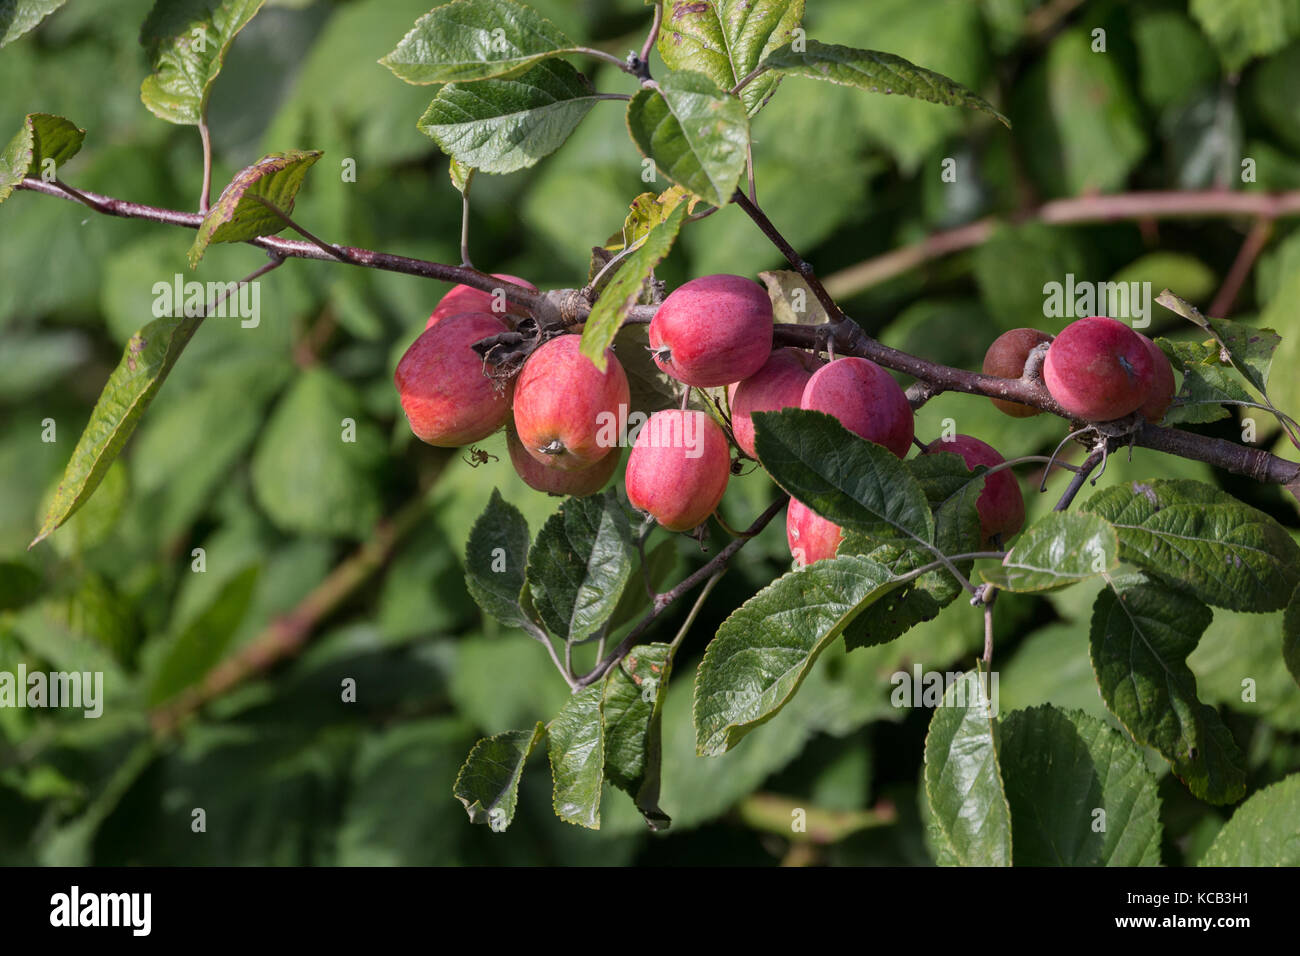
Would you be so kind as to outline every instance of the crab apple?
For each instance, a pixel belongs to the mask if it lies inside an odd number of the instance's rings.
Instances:
[[[773,351],[764,365],[753,375],[728,387],[728,396],[732,419],[733,434],[738,445],[747,455],[756,458],[752,413],[799,407],[807,381],[822,363],[817,357],[803,350],[791,348],[782,348]]]
[[[835,360],[814,372],[805,386],[801,400],[801,408],[820,411],[833,415],[849,430],[868,440],[884,446],[900,458],[906,455],[913,441],[914,427],[912,410],[904,391],[886,370],[867,359],[849,357]]]
[[[531,456],[520,441],[513,428],[508,425],[506,432],[509,458],[517,473],[530,488],[552,495],[582,497],[597,493],[606,485],[617,469],[621,457],[617,449],[612,450],[595,464],[581,470],[566,470],[541,463]]]
[[[566,334],[549,340],[534,351],[525,362],[514,388],[514,424],[520,441],[528,453],[541,464],[565,470],[584,470],[610,454],[612,446],[601,438],[602,427],[606,422],[619,420],[630,400],[629,383],[623,368],[610,349],[605,351],[606,369],[603,373],[580,351],[580,335]]]
[[[648,334],[655,361],[660,369],[685,384],[697,387],[717,387],[739,381],[756,373],[766,361],[771,351],[773,332],[773,310],[769,296],[760,285],[747,278],[731,275],[713,275],[695,279],[683,284],[665,299],[649,325]]]
[[[1004,378],[1018,379],[1022,376],[1029,353],[1040,344],[1052,341],[1052,336],[1038,330],[1029,328],[1019,328],[1002,333],[989,346],[982,365],[982,374]],[[993,405],[999,410],[1012,417],[1030,417],[1041,413],[1041,409],[1015,402],[992,398]]]
[[[1141,333],[1137,333],[1147,346],[1151,358],[1153,370],[1151,391],[1147,399],[1138,410],[1147,421],[1156,422],[1162,420],[1176,393],[1176,384],[1171,363],[1162,350],[1150,339]]]
[[[499,315],[493,308],[497,300],[493,294],[465,285],[456,285],[441,299],[427,320],[426,328],[429,328],[451,315],[467,312],[485,312]],[[533,292],[539,291],[533,284],[521,278],[506,274],[493,274],[493,278],[499,279],[525,287]],[[505,314],[514,317],[525,317],[528,313],[524,308],[505,299]]]
[[[414,434],[428,444],[443,447],[457,447],[481,440],[494,432],[506,422],[510,413],[508,390],[499,386],[485,374],[483,359],[471,348],[474,343],[507,330],[496,316],[486,313],[462,313],[450,317],[421,333],[403,355],[394,373],[394,379],[403,409]]]
[[[1151,391],[1155,374],[1151,354],[1141,336],[1123,323],[1107,317],[1087,317],[1071,323],[1053,340],[1044,363],[1044,381],[1052,397],[1072,416],[1087,421],[1109,421],[1126,416],[1142,407]]]
[[[787,541],[796,565],[801,567],[834,556],[843,537],[842,529],[796,499],[791,498],[787,512]]]
[[[1025,505],[1019,484],[1009,468],[986,475],[983,488],[976,502],[982,537],[987,543],[997,535],[1004,542],[1022,529],[1025,519]],[[1005,459],[990,445],[969,435],[958,434],[948,439],[939,439],[926,446],[924,454],[947,452],[959,455],[971,470],[978,465],[992,467],[1003,463]]]
[[[687,531],[703,523],[716,509],[725,491],[731,471],[729,442],[721,427],[703,411],[670,409],[653,413],[639,431],[629,455],[625,478],[626,492],[633,507],[654,517],[659,524],[670,531]]]

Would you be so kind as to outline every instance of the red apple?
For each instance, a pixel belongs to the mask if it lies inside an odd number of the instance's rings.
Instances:
[[[565,334],[547,341],[530,355],[516,381],[514,392],[514,422],[519,439],[529,454],[541,464],[568,470],[583,470],[597,463],[609,453],[613,446],[602,439],[602,433],[612,433],[608,425],[626,416],[630,397],[629,384],[623,368],[611,350],[606,350],[606,370],[602,373],[580,350],[580,335]]]
[[[728,390],[732,429],[736,442],[745,453],[755,458],[753,412],[800,407],[803,391],[811,375],[822,363],[815,355],[799,349],[783,348],[773,351],[767,361],[754,375],[730,386]]]
[[[580,470],[566,470],[541,463],[529,454],[520,441],[513,428],[507,425],[507,447],[510,459],[518,475],[533,489],[553,495],[582,497],[597,493],[603,489],[617,469],[621,456],[617,448],[612,450],[595,464]]]
[[[1146,345],[1150,354],[1153,369],[1152,386],[1148,398],[1138,410],[1146,420],[1154,423],[1162,420],[1176,393],[1176,384],[1171,363],[1159,346],[1146,336],[1138,333]]]
[[[633,507],[654,517],[662,527],[672,531],[687,531],[703,523],[716,509],[725,491],[731,472],[730,445],[722,428],[703,411],[670,409],[653,413],[639,431],[628,459],[625,480],[627,495]]]
[[[1044,365],[1044,381],[1051,395],[1070,416],[1087,421],[1110,421],[1126,416],[1142,407],[1150,394],[1155,375],[1151,353],[1140,335],[1123,323],[1107,317],[1087,317],[1071,323],[1054,340],[1048,351]]]
[[[800,567],[834,556],[843,537],[842,529],[829,520],[821,516],[798,500],[791,498],[787,512],[787,539],[791,553],[796,565]]]
[[[1005,378],[1018,379],[1022,376],[1029,353],[1040,344],[1051,341],[1051,336],[1036,329],[1020,328],[1001,333],[990,345],[983,361],[982,370],[983,374]],[[1030,417],[1041,413],[1041,409],[1015,402],[998,399],[990,399],[997,409],[1012,417]]]
[[[528,312],[521,306],[504,299],[505,308],[504,314],[496,313],[494,307],[498,301],[493,294],[465,285],[455,285],[439,302],[427,320],[426,328],[431,327],[450,315],[468,312],[483,312],[495,314],[504,321],[513,325],[516,318],[528,316]],[[522,286],[534,292],[539,291],[533,284],[524,279],[506,274],[493,274],[494,278]]]
[[[749,279],[731,275],[713,275],[690,280],[670,294],[658,309],[649,326],[648,335],[656,363],[665,372],[683,383],[698,387],[717,387],[739,381],[757,372],[766,361],[771,351],[773,331],[773,311],[769,296],[761,286]]]
[[[849,430],[868,440],[884,446],[900,458],[908,454],[914,435],[913,412],[904,391],[886,370],[866,359],[851,357],[833,361],[816,371],[806,383],[800,405],[805,409],[821,411],[833,415]]]
[[[428,444],[443,447],[461,446],[486,438],[505,423],[511,413],[508,389],[493,382],[485,373],[483,359],[471,348],[474,343],[507,330],[495,315],[483,313],[463,313],[450,317],[421,333],[403,355],[396,368],[394,378],[403,409],[414,434]]]
[[[1007,468],[987,475],[976,505],[982,537],[986,543],[999,535],[1003,543],[1023,528],[1025,518],[1025,505],[1019,485],[1011,470]],[[959,455],[971,470],[979,464],[990,468],[1006,461],[992,446],[971,436],[959,434],[949,439],[938,439],[925,448],[925,454],[947,452]]]

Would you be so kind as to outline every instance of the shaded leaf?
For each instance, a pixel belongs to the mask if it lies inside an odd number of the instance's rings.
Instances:
[[[548,746],[554,785],[553,802],[555,813],[566,822],[599,830],[601,793],[604,780],[604,741],[602,712],[603,686],[596,683],[573,694],[548,726]]]
[[[633,646],[618,667],[611,670],[604,683],[603,713],[605,744],[605,771],[610,783],[628,793],[652,830],[666,830],[672,821],[659,807],[662,755],[662,708],[671,669],[672,648],[666,643]]]
[[[1245,793],[1245,758],[1216,712],[1198,699],[1195,678],[1185,662],[1211,621],[1211,611],[1198,601],[1155,582],[1128,579],[1101,590],[1094,605],[1090,634],[1091,659],[1104,702],[1136,740],[1158,750],[1196,797],[1216,804],[1233,803]]]
[[[518,509],[504,500],[498,490],[494,489],[487,507],[474,524],[467,542],[465,561],[465,580],[468,591],[480,608],[508,627],[520,627],[531,621],[522,605],[528,554],[531,537],[526,520]]]
[[[769,53],[762,62],[773,73],[823,80],[872,92],[902,95],[938,104],[968,107],[988,113],[1010,129],[1010,121],[985,100],[955,81],[892,54],[808,40],[803,51],[795,51],[792,44],[787,44]]]
[[[474,746],[456,778],[453,794],[464,806],[472,823],[487,823],[497,832],[504,831],[514,819],[517,803],[518,789],[526,761],[536,746],[546,734],[545,726],[539,721],[532,730],[512,730],[479,740]]]

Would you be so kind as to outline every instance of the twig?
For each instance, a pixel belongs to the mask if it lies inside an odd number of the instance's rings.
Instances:
[[[655,6],[652,25],[639,55],[637,66],[637,71],[644,81],[650,79],[649,66],[649,60],[660,32],[663,18],[663,2],[657,2]]]
[[[185,718],[247,679],[265,672],[278,662],[296,653],[307,641],[316,626],[353,594],[389,557],[398,545],[416,526],[426,511],[426,500],[422,496],[404,506],[392,519],[380,524],[359,550],[336,567],[290,611],[272,622],[248,644],[216,665],[201,681],[150,712],[150,722],[156,732],[162,734],[175,730]]]
[[[602,659],[592,671],[577,680],[576,689],[581,689],[600,679],[627,654],[641,636],[663,612],[681,597],[725,568],[735,554],[767,525],[785,506],[787,499],[782,495],[757,518],[747,531],[747,537],[737,538],[724,547],[708,562],[669,591],[655,596],[651,608],[623,639],[612,652]]]
[[[1219,190],[1195,191],[1147,191],[1108,195],[1088,196],[1050,201],[1027,213],[1013,217],[1015,224],[1034,221],[1050,224],[1065,224],[1140,219],[1234,216],[1247,216],[1258,219],[1277,219],[1300,215],[1300,191],[1273,194]],[[942,256],[980,245],[991,237],[1000,221],[997,217],[988,217],[972,223],[933,234],[914,244],[877,256],[828,276],[824,285],[837,298],[851,297],[873,286]]]
[[[1210,305],[1209,314],[1218,317],[1224,317],[1230,314],[1237,297],[1261,251],[1271,237],[1274,227],[1273,219],[1261,218],[1255,222],[1243,242],[1221,287]]]
[[[1054,507],[1054,511],[1062,512],[1067,510],[1089,476],[1101,461],[1105,455],[1104,449],[1099,449],[1092,452],[1077,469],[1065,491]]]
[[[255,194],[252,198],[279,218],[287,225],[317,247],[342,262],[350,263],[350,259],[345,255],[341,249],[319,238],[300,225],[286,213],[264,197]]]
[[[733,201],[745,211],[769,240],[774,244],[791,265],[805,280],[832,321],[836,323],[842,323],[846,321],[844,314],[820,280],[816,277],[814,269],[790,244],[762,210],[739,189],[733,195]]]

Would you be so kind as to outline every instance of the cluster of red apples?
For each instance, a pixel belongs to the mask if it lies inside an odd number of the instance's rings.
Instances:
[[[693,530],[716,511],[732,474],[732,446],[755,459],[753,413],[795,407],[828,413],[851,431],[903,458],[914,444],[913,411],[903,389],[885,369],[862,357],[840,357],[830,362],[806,350],[773,347],[773,309],[767,292],[757,283],[739,276],[715,275],[688,281],[665,299],[649,326],[649,343],[657,366],[685,386],[728,389],[730,434],[708,413],[690,408],[655,411],[637,433],[626,467],[625,486],[630,503],[672,532]],[[493,295],[460,285],[443,298],[396,368],[395,382],[413,434],[433,446],[456,447],[478,442],[505,426],[509,459],[530,487],[550,494],[584,496],[601,490],[617,470],[620,454],[615,422],[628,422],[629,383],[614,351],[606,350],[604,372],[579,351],[580,335],[565,333],[546,340],[529,355],[517,377],[503,383],[492,378],[473,344],[510,330],[523,313],[514,306],[495,312]],[[1034,329],[1014,329],[996,338],[985,357],[984,374],[1020,379],[1031,351],[1050,342],[1041,371],[1049,393],[1068,414],[1082,421],[1110,421],[1136,414],[1159,421],[1175,394],[1171,364],[1154,343],[1117,320],[1093,316],[1074,322],[1054,338]],[[1023,526],[1026,507],[1010,468],[989,473],[976,506],[985,543],[1002,544]],[[796,564],[808,564],[834,555],[842,538],[842,529],[793,498],[787,513],[787,538]],[[959,434],[924,445],[922,453],[955,452],[968,467],[1001,465],[1005,460],[994,448],[972,436]],[[1030,406],[994,399],[997,408],[1016,418],[1040,413]],[[499,279],[534,288],[517,277],[498,275]]]

